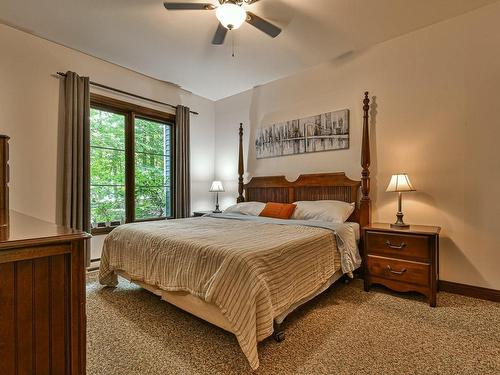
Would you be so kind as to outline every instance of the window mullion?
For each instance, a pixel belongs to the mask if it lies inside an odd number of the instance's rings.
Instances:
[[[131,112],[127,115],[126,132],[126,167],[125,171],[126,177],[126,187],[125,192],[126,200],[125,204],[126,208],[126,222],[133,222],[135,219],[135,152],[135,133],[134,129],[135,117],[135,113]]]

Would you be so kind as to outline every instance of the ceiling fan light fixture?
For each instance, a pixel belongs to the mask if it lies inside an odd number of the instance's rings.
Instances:
[[[216,10],[216,17],[224,27],[230,30],[237,29],[244,23],[247,17],[246,11],[243,8],[243,7],[232,2],[226,2],[218,7]]]

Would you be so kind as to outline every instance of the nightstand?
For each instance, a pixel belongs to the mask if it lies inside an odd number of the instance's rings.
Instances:
[[[430,306],[435,307],[439,275],[439,239],[440,227],[430,226],[411,225],[409,229],[399,229],[391,228],[390,224],[376,223],[363,228],[364,236],[364,290],[369,292],[369,287],[373,284],[381,284],[393,290],[401,292],[416,291],[427,296]]]
[[[213,213],[213,211],[196,211],[194,212],[193,212],[192,216],[194,217],[198,217],[202,216],[206,214]]]

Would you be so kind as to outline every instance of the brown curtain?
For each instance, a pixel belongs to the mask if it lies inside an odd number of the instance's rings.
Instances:
[[[185,218],[191,216],[190,199],[191,201],[190,190],[190,111],[188,107],[178,105],[176,112],[175,135],[175,192],[175,218]]]
[[[64,157],[63,172],[63,191],[62,217],[63,225],[72,228],[85,231],[90,233],[90,180],[89,176],[90,162],[89,124],[90,108],[89,77],[80,77],[76,73],[68,71],[66,74],[64,92],[64,140],[63,153]],[[90,259],[90,246],[87,240],[86,252],[87,264]]]

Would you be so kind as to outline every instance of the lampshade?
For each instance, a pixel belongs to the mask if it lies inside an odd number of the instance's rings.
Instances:
[[[218,7],[216,10],[216,17],[224,27],[230,30],[239,28],[243,23],[246,19],[247,15],[243,7],[236,4],[232,2],[226,2]]]
[[[412,185],[407,174],[405,173],[401,173],[403,174],[398,174],[392,175],[390,182],[386,190],[388,192],[402,192],[415,191],[415,189]]]
[[[209,191],[212,192],[224,192],[224,189],[222,184],[221,181],[213,181]]]

